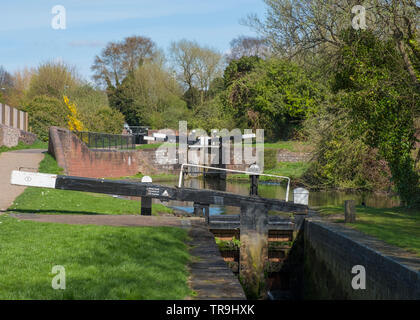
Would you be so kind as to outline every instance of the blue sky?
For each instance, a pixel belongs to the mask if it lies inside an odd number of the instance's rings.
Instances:
[[[264,0],[96,0],[0,0],[0,32],[1,36],[0,47],[0,65],[10,72],[26,67],[35,67],[41,63],[52,60],[61,60],[75,66],[83,77],[90,81],[90,68],[95,57],[109,41],[117,41],[131,35],[141,35],[149,37],[161,48],[166,50],[171,42],[185,38],[214,48],[222,52],[227,52],[231,40],[240,35],[256,35],[251,29],[240,24],[240,19],[253,12],[263,17],[265,10]],[[51,11],[55,5],[63,5],[66,10],[66,30],[56,30],[51,27],[51,22],[54,16]]]

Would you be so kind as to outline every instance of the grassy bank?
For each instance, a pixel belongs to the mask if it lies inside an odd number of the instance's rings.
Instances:
[[[264,173],[269,174],[289,177],[295,180],[300,178],[304,174],[310,164],[306,162],[278,162],[273,169],[264,170]],[[249,176],[245,174],[230,174],[227,176],[227,180],[242,181],[249,181]],[[261,176],[260,179],[262,181],[272,181],[277,179],[273,177]]]
[[[110,179],[117,180],[140,180],[145,176],[149,176],[151,177],[153,182],[166,181],[170,181],[177,180],[179,177],[179,175],[175,174],[161,174],[149,175],[145,175],[141,173],[137,173],[136,175],[131,176],[127,176],[116,178],[112,178]]]
[[[416,254],[420,256],[420,210],[412,210],[405,208],[378,209],[374,208],[366,208],[357,206],[356,209],[356,223],[348,225],[354,228],[365,233],[376,237],[388,243],[402,248],[408,251]],[[324,216],[334,217],[337,222],[344,222],[344,210],[343,206],[330,206],[320,208],[320,213]]]
[[[165,144],[165,147],[178,147],[179,144],[177,143],[172,143],[167,142],[163,143],[159,143],[147,144],[138,145],[137,144],[136,149],[140,150],[143,149],[157,149],[163,145]]]
[[[3,215],[0,219],[0,264],[2,268],[0,275],[0,299],[182,299],[192,294],[187,284],[188,273],[186,267],[189,257],[186,245],[187,233],[185,229],[164,227],[119,227],[70,225],[22,221]],[[66,290],[53,290],[51,284],[53,278],[52,269],[56,265],[64,266],[66,274]]]
[[[34,143],[29,145],[22,142],[19,142],[17,146],[12,147],[0,146],[0,153],[10,151],[26,149],[48,149],[48,142],[44,142],[39,140],[36,140]]]
[[[31,187],[27,187],[22,194],[17,197],[12,205],[8,210],[14,212],[27,213],[60,214],[140,214],[141,206],[140,201],[136,201],[125,199],[115,198],[109,195],[83,192]],[[62,170],[51,155],[46,154],[39,166],[39,172],[47,173],[60,174]],[[160,213],[173,213],[173,210],[161,204],[152,204],[152,214],[157,215]]]

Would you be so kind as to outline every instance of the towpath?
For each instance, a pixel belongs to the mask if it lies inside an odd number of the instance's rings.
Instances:
[[[19,170],[19,168],[38,168],[40,162],[43,158],[46,150],[42,149],[26,149],[0,153],[0,213],[5,211],[12,203],[16,197],[22,193],[25,187],[13,185],[10,184],[10,178],[12,170]]]

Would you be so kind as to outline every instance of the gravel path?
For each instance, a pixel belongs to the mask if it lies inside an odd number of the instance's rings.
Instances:
[[[26,187],[11,185],[10,180],[12,170],[19,170],[19,168],[24,168],[29,171],[33,171],[38,168],[40,162],[44,157],[43,152],[47,150],[39,149],[29,149],[27,150],[20,150],[0,153],[0,212],[6,210],[12,203],[16,197],[22,193],[25,188]]]

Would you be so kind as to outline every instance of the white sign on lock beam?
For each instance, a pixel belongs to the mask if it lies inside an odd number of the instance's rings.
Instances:
[[[47,174],[30,172],[18,171],[14,170],[12,173],[10,182],[14,185],[30,186],[39,187],[51,188],[55,188],[56,181],[57,175],[51,174]]]
[[[158,139],[164,139],[168,136],[166,134],[162,133],[153,133],[153,137],[154,137]]]
[[[309,191],[303,188],[297,188],[293,190],[294,202],[294,203],[299,204],[308,205],[309,197]]]

